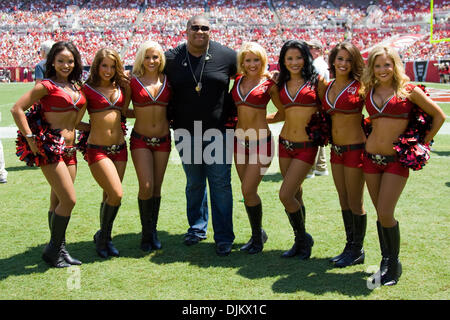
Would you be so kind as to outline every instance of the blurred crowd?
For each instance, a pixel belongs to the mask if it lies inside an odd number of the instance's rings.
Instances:
[[[366,50],[386,39],[406,34],[418,34],[423,36],[417,42],[400,50],[403,60],[431,60],[450,59],[449,42],[430,43],[430,11],[429,2],[414,0],[349,0],[318,1],[270,0],[266,1],[246,0],[72,0],[46,0],[42,1],[20,0],[6,0],[0,2],[0,66],[34,66],[39,60],[38,49],[41,43],[48,39],[73,41],[81,51],[84,64],[90,64],[94,54],[100,47],[112,47],[120,53],[126,64],[132,64],[138,47],[144,41],[150,39],[157,41],[166,49],[173,47],[185,40],[186,21],[193,15],[203,13],[209,17],[212,25],[212,39],[236,49],[245,41],[256,41],[266,48],[271,63],[276,63],[279,51],[284,41],[295,38],[304,40],[319,39],[329,51],[338,41],[351,40],[361,51]],[[450,8],[450,0],[434,0],[434,8],[445,17],[435,21],[433,39],[450,38],[448,15]]]

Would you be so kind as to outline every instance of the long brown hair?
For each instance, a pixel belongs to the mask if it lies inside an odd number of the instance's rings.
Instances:
[[[123,88],[127,86],[128,78],[125,74],[123,64],[119,55],[114,49],[107,48],[103,48],[98,50],[91,65],[90,74],[86,82],[86,83],[90,85],[97,86],[100,84],[99,67],[102,62],[104,58],[109,58],[115,62],[115,74],[111,81],[113,83],[118,85]]]
[[[330,75],[333,79],[336,74],[336,69],[334,65],[334,62],[339,51],[342,50],[346,50],[350,54],[351,58],[351,67],[350,78],[355,80],[360,81],[365,65],[362,57],[360,52],[358,48],[350,42],[345,41],[338,44],[331,50],[328,61],[330,71]]]

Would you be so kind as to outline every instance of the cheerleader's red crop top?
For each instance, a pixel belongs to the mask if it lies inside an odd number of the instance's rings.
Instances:
[[[332,114],[336,112],[345,113],[361,113],[364,103],[364,99],[362,99],[358,93],[360,88],[360,84],[358,80],[354,80],[343,89],[338,95],[333,103],[330,102],[328,98],[328,94],[331,87],[334,84],[335,80],[329,83],[322,103],[323,108],[327,113]]]
[[[142,82],[138,78],[134,77],[132,78],[130,83],[131,91],[131,98],[135,107],[139,107],[154,106],[156,105],[161,106],[167,106],[170,98],[171,94],[170,86],[167,80],[167,76],[164,76],[164,80],[162,85],[155,97],[150,93]]]
[[[408,119],[411,111],[414,105],[414,103],[405,98],[406,99],[401,99],[394,95],[385,102],[383,106],[379,107],[376,104],[373,99],[373,93],[374,89],[372,88],[366,98],[366,109],[369,114],[369,117],[372,119],[380,117],[387,117],[404,119]],[[407,87],[407,91],[412,91],[415,86],[410,83]]]
[[[109,110],[117,110],[121,111],[124,105],[125,101],[125,96],[121,87],[119,87],[119,93],[115,100],[111,101],[100,92],[86,83],[83,87],[83,91],[85,94],[88,104],[87,109],[89,114],[92,113],[101,112]]]
[[[246,106],[255,108],[260,109],[265,109],[267,105],[271,98],[269,93],[269,89],[275,84],[272,79],[268,79],[260,83],[249,91],[246,96],[242,95],[239,88],[240,87],[240,83],[243,77],[241,74],[235,80],[232,90],[232,96],[236,106]]]
[[[79,90],[79,95],[77,100],[73,102],[72,96],[65,90],[50,79],[44,79],[40,82],[47,90],[49,94],[40,99],[40,103],[43,108],[44,112],[56,112],[79,111],[86,102],[85,96]]]
[[[282,103],[285,109],[292,107],[311,107],[318,106],[319,102],[317,98],[317,94],[314,86],[311,86],[311,83],[308,81],[303,84],[298,90],[295,96],[293,97],[290,96],[286,83],[280,91],[279,96]]]

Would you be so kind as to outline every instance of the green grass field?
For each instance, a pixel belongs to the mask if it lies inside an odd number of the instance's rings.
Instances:
[[[210,224],[208,239],[191,248],[181,244],[188,225],[185,212],[185,177],[176,150],[172,152],[163,187],[160,219],[158,227],[163,250],[146,254],[139,250],[140,228],[137,200],[138,185],[135,172],[130,158],[124,180],[124,197],[113,231],[114,243],[121,253],[121,257],[102,260],[95,252],[92,236],[97,231],[99,207],[102,192],[90,174],[87,164],[80,155],[76,185],[77,201],[67,233],[67,247],[73,256],[84,262],[80,268],[58,269],[49,268],[41,259],[42,250],[49,239],[47,212],[49,200],[49,186],[39,169],[26,167],[15,155],[15,144],[12,138],[2,138],[8,173],[8,183],[0,186],[0,299],[56,299],[101,299],[202,300],[206,299],[319,300],[450,299],[450,215],[450,135],[442,134],[436,136],[431,159],[422,171],[411,172],[408,183],[397,205],[396,216],[400,223],[401,233],[401,258],[404,272],[397,286],[369,289],[366,280],[379,267],[380,253],[376,229],[376,215],[366,189],[365,206],[368,213],[368,227],[365,241],[366,259],[365,264],[342,269],[334,269],[327,260],[342,251],[344,244],[344,234],[337,194],[331,176],[307,179],[304,184],[304,199],[307,210],[307,230],[315,239],[311,260],[280,259],[282,252],[290,248],[293,242],[293,233],[278,197],[281,177],[277,170],[277,159],[273,162],[271,173],[265,176],[259,188],[264,213],[263,225],[269,236],[262,254],[252,256],[237,249],[248,240],[251,231],[241,198],[239,178],[233,168],[232,177],[234,200],[234,227],[236,238],[232,254],[227,257],[218,257],[214,252],[213,230]],[[0,127],[14,126],[9,110],[13,104],[24,91],[30,88],[29,84],[1,84],[0,89]],[[450,103],[440,105],[450,115]]]

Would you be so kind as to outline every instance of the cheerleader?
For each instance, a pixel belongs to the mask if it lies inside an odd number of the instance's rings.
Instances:
[[[283,109],[279,100],[278,91],[273,80],[271,80],[267,72],[267,55],[264,49],[257,43],[246,43],[239,49],[237,60],[239,74],[236,78],[232,90],[232,97],[237,107],[238,117],[235,133],[235,140],[234,155],[237,172],[241,182],[241,188],[245,205],[252,231],[251,240],[240,249],[252,254],[262,252],[264,242],[267,240],[267,235],[262,228],[262,205],[257,190],[265,171],[270,165],[273,154],[272,138],[266,118],[266,107],[271,98],[281,114]]]
[[[365,104],[372,123],[372,130],[366,141],[363,163],[363,169],[369,193],[377,213],[377,228],[382,258],[380,265],[380,283],[387,286],[394,285],[398,282],[402,272],[402,267],[399,260],[400,242],[400,235],[399,224],[394,215],[395,207],[406,184],[409,173],[409,168],[402,165],[393,147],[398,138],[407,128],[414,105],[418,106],[427,114],[432,117],[432,123],[422,142],[426,145],[429,144],[445,121],[445,115],[438,105],[434,102],[418,87],[410,83],[398,54],[393,48],[385,46],[378,46],[371,51],[368,58],[368,63],[362,77],[361,93],[366,97]]]
[[[77,170],[77,162],[75,144],[75,129],[80,122],[86,109],[86,100],[80,88],[82,69],[81,57],[76,47],[70,42],[61,41],[54,44],[47,57],[45,78],[17,101],[11,110],[15,122],[19,129],[17,144],[17,155],[30,166],[36,165],[40,167],[51,188],[51,197],[48,219],[51,236],[50,242],[46,245],[42,258],[51,266],[59,268],[82,264],[79,260],[72,258],[65,247],[65,234],[76,200],[74,184]],[[33,104],[37,104],[26,115],[24,111],[30,108]]]
[[[128,157],[124,132],[121,121],[121,117],[126,115],[130,99],[129,83],[119,56],[117,52],[111,49],[102,48],[97,52],[92,63],[89,77],[82,89],[88,102],[87,109],[89,114],[91,127],[87,141],[86,156],[91,173],[104,192],[100,210],[100,228],[94,236],[97,254],[103,258],[110,256],[118,256],[119,252],[112,243],[111,235],[114,221],[117,215],[120,206],[123,193],[122,184]]]
[[[305,229],[305,208],[302,197],[302,184],[315,161],[319,146],[308,136],[306,129],[311,118],[318,110],[320,102],[317,95],[317,81],[325,81],[317,73],[313,65],[313,59],[307,44],[303,41],[291,40],[285,43],[281,49],[279,58],[280,72],[277,85],[280,98],[284,108],[284,116],[279,112],[267,116],[271,123],[284,120],[284,124],[279,137],[279,165],[283,180],[279,193],[279,197],[285,209],[286,214],[294,232],[295,241],[291,249],[283,253],[282,257],[298,257],[302,260],[308,259],[311,254],[311,250],[314,243],[312,236]]]
[[[347,242],[342,253],[330,260],[337,267],[346,267],[364,262],[365,256],[363,245],[366,230],[367,218],[363,206],[364,178],[362,167],[362,162],[365,140],[365,136],[362,125],[362,112],[364,100],[359,94],[360,84],[360,78],[363,72],[364,64],[362,57],[358,49],[349,42],[342,42],[334,47],[329,54],[329,66],[333,79],[325,88],[319,85],[319,91],[324,111],[331,116],[331,137],[332,141],[330,159],[334,183],[338,194]]]
[[[165,56],[163,50],[159,44],[151,40],[142,44],[136,54],[136,58],[133,68],[133,76],[130,83],[132,100],[136,119],[130,140],[130,149],[139,184],[138,203],[142,228],[141,249],[148,252],[154,249],[161,249],[161,244],[157,237],[156,229],[161,199],[161,188],[171,149],[171,137],[169,129],[169,122],[167,116],[167,107],[171,93],[170,86],[166,76],[162,73],[165,65]]]

